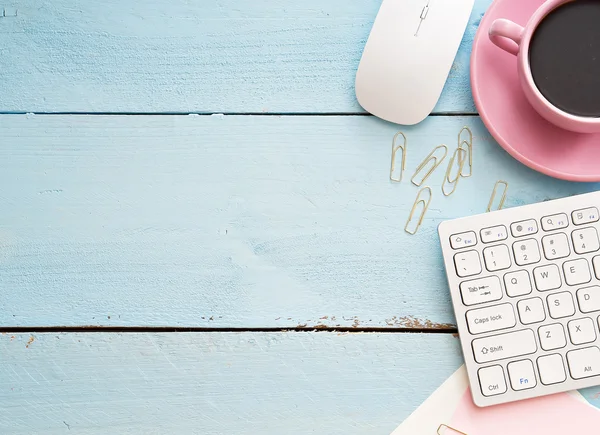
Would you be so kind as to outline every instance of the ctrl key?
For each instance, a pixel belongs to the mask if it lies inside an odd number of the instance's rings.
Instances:
[[[495,365],[477,370],[482,393],[485,396],[492,396],[505,393],[507,389],[503,368],[499,365]]]

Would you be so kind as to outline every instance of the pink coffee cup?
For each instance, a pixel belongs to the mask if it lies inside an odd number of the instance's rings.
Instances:
[[[548,0],[537,9],[524,27],[506,19],[498,19],[493,22],[489,30],[489,38],[497,46],[507,52],[517,56],[517,66],[520,83],[528,101],[535,110],[544,118],[555,125],[567,130],[583,133],[600,133],[600,118],[579,116],[561,110],[546,99],[539,90],[534,81],[529,63],[529,48],[532,37],[537,27],[548,14],[560,6],[574,0]]]

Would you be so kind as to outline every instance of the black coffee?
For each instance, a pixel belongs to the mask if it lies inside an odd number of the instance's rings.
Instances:
[[[530,44],[529,59],[533,79],[539,90],[550,103],[562,110],[571,114],[586,117],[600,117],[600,0],[576,0],[559,7],[546,16],[538,26],[534,33]]]

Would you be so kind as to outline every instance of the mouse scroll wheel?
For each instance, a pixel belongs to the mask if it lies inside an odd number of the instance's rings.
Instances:
[[[423,7],[420,17],[421,19],[425,19],[427,15],[429,8],[429,6],[427,5]]]

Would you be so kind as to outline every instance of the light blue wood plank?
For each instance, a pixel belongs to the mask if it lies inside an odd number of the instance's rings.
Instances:
[[[309,0],[298,2],[279,0],[240,1],[230,0],[191,2],[184,0],[110,0],[99,2],[72,0],[41,2],[34,0],[8,0],[1,4],[17,16],[0,17],[2,89],[0,100],[0,112],[278,112],[362,112],[354,96],[354,76],[364,46],[381,1]],[[471,43],[477,24],[491,0],[477,0],[464,42],[436,111],[447,112],[474,112],[469,90],[468,70]]]
[[[45,116],[1,115],[2,142],[0,146],[0,324],[7,326],[99,325],[116,326],[287,327],[309,326],[434,327],[454,322],[441,260],[436,229],[441,220],[483,212],[496,179],[510,182],[507,207],[594,190],[598,185],[569,183],[545,177],[519,164],[495,144],[477,117],[432,117],[416,127],[404,129],[408,137],[408,164],[403,184],[388,181],[391,143],[396,128],[373,117],[127,116]],[[418,190],[407,181],[417,165],[434,146],[443,142],[454,148],[457,132],[466,122],[474,132],[474,177],[462,181],[453,197],[443,198],[440,189],[444,168],[438,170],[428,182],[435,194],[419,234],[409,236],[402,230]]]
[[[345,334],[320,332],[316,333],[222,333],[112,334],[108,333],[18,334],[0,334],[0,433],[9,435],[54,434],[256,434],[388,434],[441,384],[461,363],[458,339],[446,334]]]

